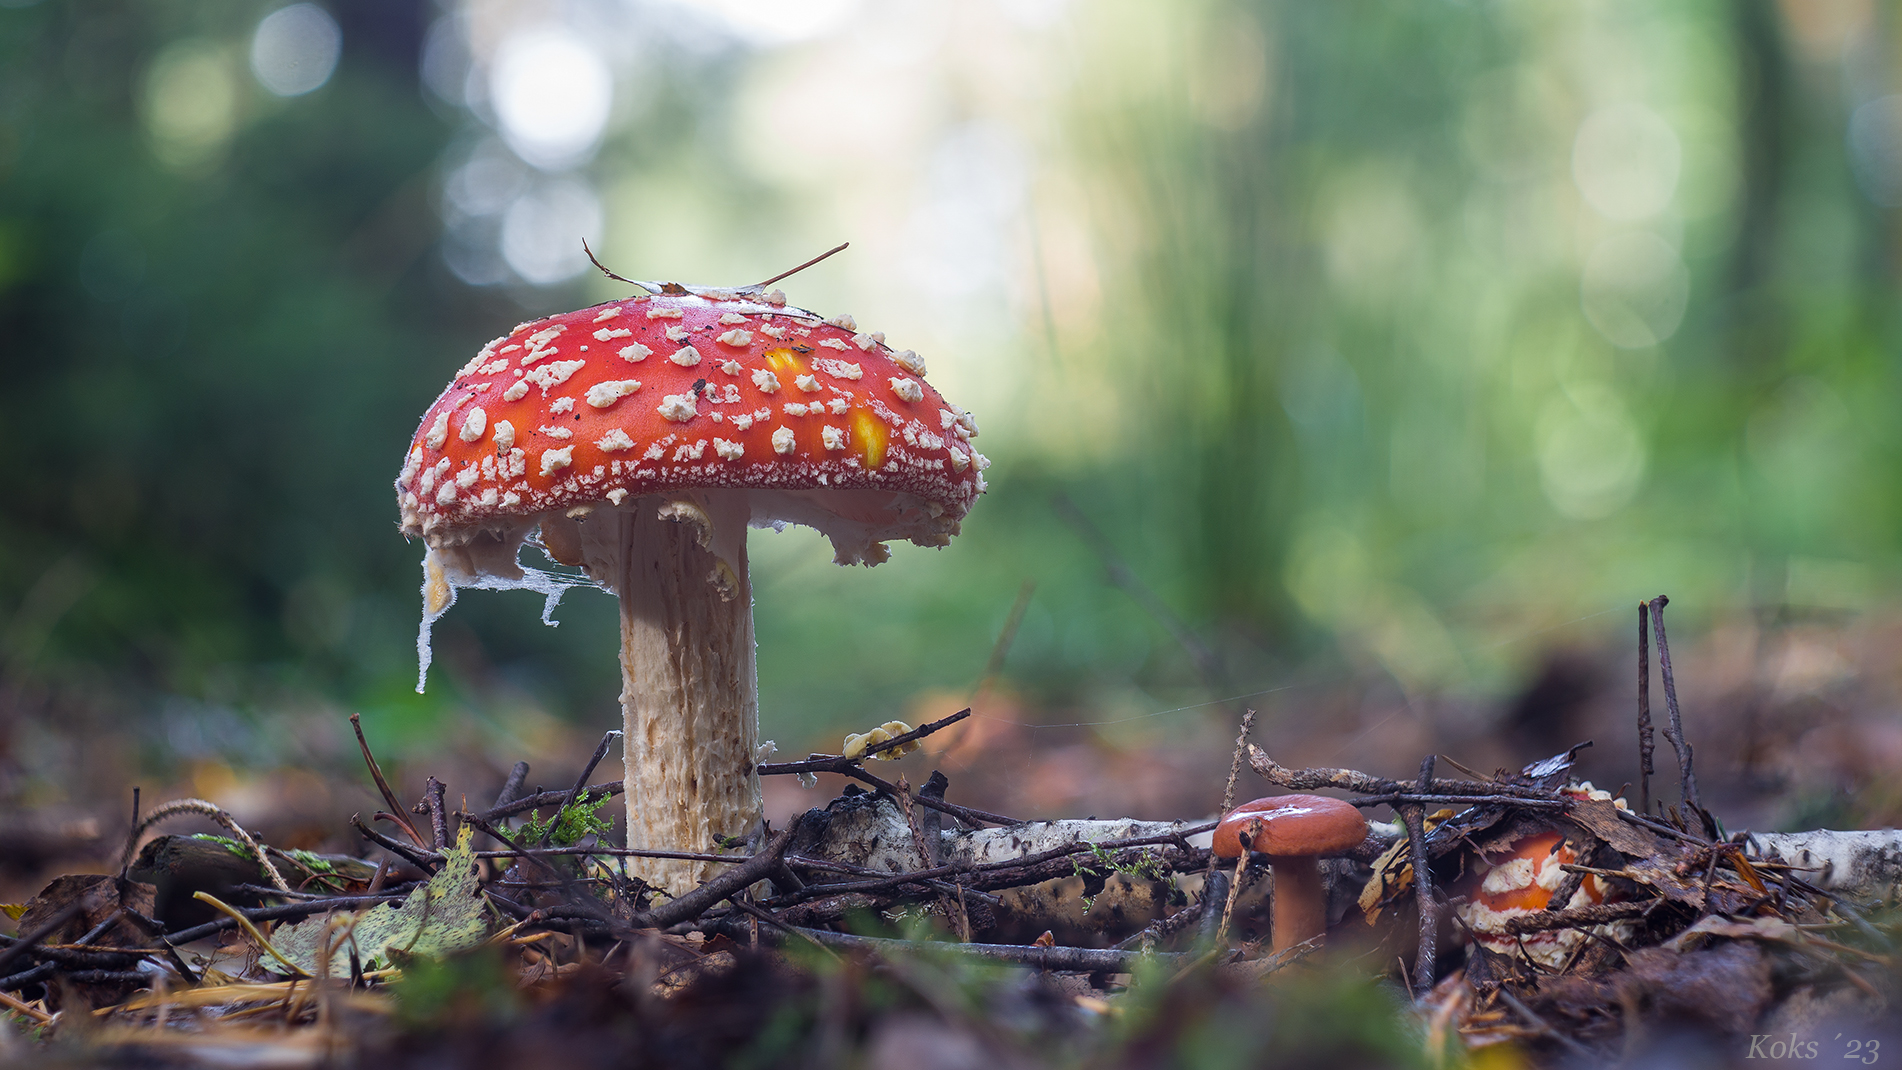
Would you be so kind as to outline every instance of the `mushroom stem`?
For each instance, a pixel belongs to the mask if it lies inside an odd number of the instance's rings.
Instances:
[[[1279,952],[1325,932],[1327,920],[1326,900],[1317,858],[1304,856],[1272,856],[1271,861],[1274,878],[1272,905],[1272,951]]]
[[[755,841],[762,824],[759,779],[753,770],[758,731],[755,645],[745,544],[748,509],[743,495],[711,495],[689,503],[648,496],[620,508],[598,510],[581,525],[589,572],[616,592],[620,607],[628,847],[702,852],[717,851],[716,836]],[[629,859],[629,873],[672,895],[681,895],[712,875],[715,864],[667,859]]]

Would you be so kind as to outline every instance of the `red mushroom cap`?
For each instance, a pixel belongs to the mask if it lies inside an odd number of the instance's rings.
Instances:
[[[483,348],[425,413],[396,483],[405,534],[424,536],[433,548],[491,541],[506,554],[471,546],[467,571],[512,570],[513,548],[538,516],[556,510],[690,488],[765,488],[782,492],[754,508],[755,523],[806,522],[832,535],[841,562],[883,560],[882,539],[903,538],[924,545],[944,545],[983,488],[987,460],[970,445],[976,424],[923,380],[924,363],[909,351],[892,351],[880,335],[860,333],[848,316],[827,320],[755,291],[724,291],[665,284],[660,294],[636,296],[523,324]]]
[[[1291,794],[1258,799],[1239,805],[1221,820],[1214,833],[1212,852],[1217,858],[1238,858],[1245,843],[1249,850],[1272,856],[1323,856],[1349,850],[1366,840],[1368,824],[1359,810],[1345,801],[1315,795]]]

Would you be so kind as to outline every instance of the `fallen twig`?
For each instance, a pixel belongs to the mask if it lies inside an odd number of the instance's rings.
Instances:
[[[619,729],[606,732],[572,787],[539,837],[536,847],[546,847],[561,819],[583,790],[588,778],[604,757],[613,740],[623,734]]]
[[[301,918],[331,910],[374,906],[405,899],[409,892],[399,894],[364,896],[346,896],[237,911],[240,915],[252,922]],[[229,916],[190,928],[161,934],[161,939],[175,947],[193,942],[237,926],[238,922]]]
[[[1402,798],[1421,797],[1421,801],[1438,801],[1458,797],[1470,797],[1480,801],[1521,805],[1529,801],[1568,802],[1555,791],[1501,781],[1435,780],[1435,786],[1446,795],[1436,797],[1420,792],[1417,784],[1377,777],[1351,769],[1322,767],[1294,769],[1280,765],[1253,743],[1248,748],[1250,767],[1273,783],[1298,791],[1332,788],[1368,795]]]
[[[1510,918],[1505,921],[1504,932],[1508,935],[1524,935],[1550,930],[1595,925],[1626,918],[1646,915],[1668,900],[1660,899],[1645,900],[1591,905],[1557,911],[1547,910]],[[1561,902],[1555,895],[1553,902]]]
[[[769,876],[782,860],[792,837],[792,831],[789,827],[773,835],[763,848],[745,862],[716,876],[699,887],[687,892],[636,917],[636,928],[665,928],[675,923],[695,918],[707,909],[735,892]]]
[[[81,905],[76,902],[70,902],[55,912],[53,916],[32,931],[19,937],[16,942],[0,951],[0,972],[16,959],[57,931],[81,911]]]
[[[914,955],[933,951],[965,955],[985,960],[1061,972],[1094,972],[1127,973],[1143,962],[1154,962],[1176,967],[1195,956],[1189,954],[1126,951],[1055,946],[1015,945],[913,941],[868,937],[795,927],[796,932],[822,944],[884,955]]]
[[[488,810],[476,815],[485,821],[494,822],[545,806],[561,803],[570,793],[568,789],[541,792],[504,803],[500,803]],[[623,781],[613,781],[586,786],[578,797],[578,801],[591,804],[597,797],[621,794],[626,789]]]
[[[1499,995],[1516,1013],[1539,1033],[1551,1036],[1575,1055],[1595,1062],[1599,1061],[1599,1055],[1568,1035],[1555,1029],[1540,1016],[1533,1011],[1503,986],[1496,990]]]
[[[986,823],[1007,826],[1025,824],[1024,820],[991,813],[912,793],[910,798],[928,807],[959,818],[969,824]],[[898,794],[897,786],[855,766],[849,769],[834,770],[852,778],[860,780],[894,796]]]
[[[379,832],[364,823],[359,815],[353,814],[350,822],[364,837],[388,850],[428,873],[433,873],[441,863],[442,855],[413,848]]]
[[[881,753],[923,738],[963,720],[972,714],[968,707],[942,719],[919,726],[911,731],[870,746],[861,755],[852,757],[822,755],[794,762],[756,764],[755,772],[761,776],[824,772],[842,773],[838,766],[840,762],[857,763]]]

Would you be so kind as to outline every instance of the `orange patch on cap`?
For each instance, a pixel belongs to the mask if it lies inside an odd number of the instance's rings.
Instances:
[[[810,374],[809,367],[798,354],[789,349],[780,348],[767,351],[764,356],[769,368],[785,383],[790,384],[797,376]]]
[[[856,445],[856,450],[868,470],[876,470],[883,465],[890,433],[889,427],[869,409],[861,407],[852,410],[850,418],[851,424],[851,439]]]

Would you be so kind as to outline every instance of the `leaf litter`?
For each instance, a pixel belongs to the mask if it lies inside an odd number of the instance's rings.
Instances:
[[[1659,601],[1647,606],[1657,627],[1682,797],[1638,808],[1571,776],[1579,745],[1513,772],[1440,777],[1430,756],[1415,780],[1392,780],[1349,769],[1290,769],[1239,737],[1235,762],[1288,790],[1330,790],[1396,812],[1349,858],[1327,863],[1334,922],[1326,936],[1272,957],[1264,949],[1273,867],[1260,857],[1214,870],[1196,824],[1149,836],[1087,837],[1019,856],[958,861],[933,850],[931,837],[993,824],[1014,838],[1035,827],[948,801],[941,773],[918,792],[863,769],[878,750],[759,766],[761,775],[837,772],[862,783],[747,853],[708,855],[731,867],[698,890],[670,900],[629,877],[597,811],[622,787],[613,782],[515,798],[522,768],[488,811],[450,812],[433,776],[410,822],[363,739],[365,764],[394,812],[357,826],[372,857],[316,856],[263,845],[219,810],[231,837],[157,837],[113,875],[63,876],[14,910],[18,934],[0,942],[0,1060],[61,1065],[371,1066],[1253,1066],[1619,1065],[1684,1051],[1738,1059],[1772,1033],[1797,1042],[1851,1034],[1873,1051],[1896,1034],[1895,858],[1838,866],[1834,841],[1729,835],[1701,803],[1668,672]],[[880,855],[827,848],[848,830],[885,830],[899,847]],[[914,740],[957,721],[957,715],[884,741]],[[210,804],[188,799],[153,813],[202,813]]]

